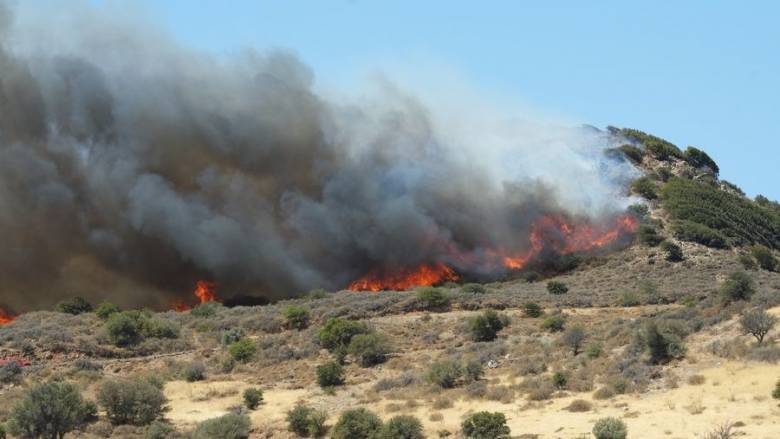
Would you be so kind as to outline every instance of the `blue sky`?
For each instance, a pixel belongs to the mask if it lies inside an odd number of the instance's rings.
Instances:
[[[691,1],[683,2],[568,1],[531,2],[517,1],[413,1],[323,0],[233,1],[139,0],[144,13],[170,31],[182,43],[218,53],[234,51],[246,47],[291,49],[313,68],[320,79],[347,84],[358,71],[388,62],[418,68],[414,60],[429,59],[448,65],[482,89],[529,104],[544,111],[566,115],[569,120],[601,126],[610,125],[636,127],[668,139],[683,147],[693,144],[709,152],[721,166],[722,177],[739,185],[751,196],[760,193],[780,200],[777,170],[780,163],[780,30],[780,2]]]

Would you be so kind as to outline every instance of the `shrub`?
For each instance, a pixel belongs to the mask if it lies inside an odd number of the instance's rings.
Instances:
[[[655,321],[651,320],[646,323],[642,338],[646,347],[650,354],[650,362],[654,364],[664,363],[672,359],[681,358],[685,353],[685,347],[680,336],[668,328],[660,327]]]
[[[624,144],[617,148],[633,163],[636,164],[641,164],[643,158],[645,154],[642,149],[630,144]]]
[[[569,412],[589,412],[592,408],[592,404],[588,401],[579,399],[571,402],[566,408]]]
[[[351,341],[352,337],[359,334],[365,334],[369,332],[368,328],[364,323],[338,318],[333,318],[328,320],[319,333],[319,341],[321,346],[334,353],[339,350],[346,351]]]
[[[300,436],[307,437],[305,436],[320,437],[325,433],[324,425],[326,418],[326,414],[301,404],[299,404],[287,413],[286,419],[288,424],[288,429]]]
[[[554,315],[547,318],[542,322],[541,327],[549,332],[559,332],[564,330],[566,319],[564,316],[559,314],[560,315]]]
[[[389,344],[384,336],[374,333],[367,334],[356,334],[351,340],[348,349],[348,353],[357,359],[362,367],[370,367],[374,365],[382,363],[386,360],[389,349]]]
[[[105,326],[110,341],[115,345],[121,347],[134,345],[140,342],[143,338],[143,327],[144,323],[147,318],[144,314],[139,311],[126,311],[112,314],[107,320]]]
[[[658,196],[656,189],[656,185],[654,181],[648,177],[644,176],[636,179],[632,182],[631,187],[631,192],[639,195],[648,200],[655,200]]]
[[[127,424],[136,425],[147,425],[159,417],[164,411],[164,406],[167,401],[161,389],[146,380],[117,379],[104,382],[99,388],[97,398],[100,405],[105,409],[108,419],[115,425]]]
[[[650,247],[654,247],[664,241],[664,238],[658,234],[657,230],[653,226],[647,225],[642,225],[638,228],[636,236],[639,242]]]
[[[462,293],[473,294],[484,294],[488,291],[482,284],[474,283],[468,283],[463,285],[461,289]]]
[[[537,318],[543,315],[543,311],[542,307],[538,304],[533,302],[528,302],[523,305],[523,312],[526,317]]]
[[[363,408],[359,408],[343,412],[333,429],[331,435],[331,439],[369,439],[374,437],[383,425],[380,418],[375,414]]]
[[[574,356],[578,355],[583,344],[587,336],[586,332],[583,326],[577,325],[573,327],[568,329],[562,336],[561,340],[564,345],[568,347],[572,350]]]
[[[621,294],[620,299],[620,305],[624,307],[632,307],[640,305],[641,302],[638,294],[634,292],[628,291]]]
[[[255,388],[247,388],[243,393],[243,397],[244,403],[247,408],[251,410],[255,410],[260,405],[263,400],[263,391],[259,389]]]
[[[661,250],[666,253],[666,260],[672,262],[678,262],[684,259],[682,248],[676,244],[666,241],[661,244]]]
[[[457,361],[451,360],[445,360],[432,364],[426,377],[431,382],[443,388],[451,388],[455,387],[464,374],[463,367]]]
[[[221,303],[213,301],[200,304],[196,306],[190,311],[190,315],[197,317],[204,318],[213,317],[223,306]]]
[[[481,362],[475,360],[467,362],[463,368],[463,374],[466,381],[470,383],[471,382],[479,381],[483,377],[484,373],[484,369]]]
[[[755,291],[754,281],[745,271],[735,271],[730,274],[727,279],[721,287],[720,292],[722,297],[726,302],[730,302],[742,300],[749,300]]]
[[[497,333],[503,329],[504,325],[504,321],[494,310],[487,310],[482,314],[474,317],[469,320],[469,330],[474,341],[481,342],[492,341],[497,337]]]
[[[344,372],[344,368],[337,362],[333,361],[329,361],[317,367],[316,371],[318,384],[323,388],[343,385],[345,381]]]
[[[220,339],[222,345],[228,346],[240,340],[245,337],[245,332],[242,328],[238,327],[239,328],[231,328],[226,330],[222,332]]]
[[[682,220],[673,222],[672,229],[675,236],[682,241],[695,242],[713,248],[728,248],[728,239],[720,232],[705,225],[689,221]]]
[[[592,342],[594,343],[590,343],[586,349],[586,354],[589,358],[594,359],[600,357],[603,353],[603,348],[602,344],[597,342]]]
[[[744,254],[740,254],[737,259],[740,264],[744,270],[757,270],[757,265],[754,259],[750,255]]]
[[[155,318],[144,319],[142,325],[142,332],[143,336],[153,338],[179,338],[180,327],[175,323],[171,321]]]
[[[144,439],[172,439],[177,437],[176,429],[170,424],[166,422],[160,421],[153,421],[147,428],[145,432]]]
[[[567,293],[569,290],[566,284],[556,281],[551,281],[547,283],[546,289],[549,293],[555,295],[561,295]]]
[[[780,400],[780,382],[779,380],[776,384],[775,388],[772,393],[772,397],[775,399],[776,399]]]
[[[218,418],[207,420],[199,424],[192,434],[192,439],[212,439],[216,438],[225,439],[248,439],[251,426],[250,418],[248,416],[231,413]]]
[[[554,373],[552,377],[552,382],[555,387],[559,389],[565,389],[567,385],[568,381],[568,374],[559,371]]]
[[[70,314],[75,315],[91,312],[93,311],[93,306],[85,299],[81,297],[73,297],[73,298],[63,301],[57,304],[56,308],[58,312]]]
[[[756,245],[751,248],[751,253],[762,269],[769,271],[775,271],[778,265],[778,260],[773,254],[770,249],[762,245]]]
[[[187,382],[192,382],[201,381],[205,379],[205,375],[206,369],[205,365],[201,362],[194,362],[188,364],[185,366],[183,374]]]
[[[6,439],[7,434],[6,431],[6,430],[3,424],[0,424],[0,439]]]
[[[23,371],[20,365],[15,361],[9,361],[4,365],[0,366],[0,383],[8,384],[18,382],[22,375]]]
[[[228,351],[232,359],[238,362],[246,363],[252,360],[257,351],[257,346],[253,341],[247,338],[244,338],[229,345]]]
[[[440,288],[430,287],[422,287],[417,290],[417,299],[422,309],[432,311],[442,311],[448,309],[450,302],[450,297],[445,291]]]
[[[104,321],[108,319],[112,315],[121,312],[120,308],[116,305],[112,303],[108,302],[103,302],[95,309],[95,313],[97,317]]]
[[[719,168],[715,161],[705,152],[689,145],[684,154],[685,158],[688,163],[695,168],[701,168],[706,167],[710,169],[715,175],[719,174]]]
[[[403,415],[396,416],[387,421],[379,430],[378,434],[372,437],[374,439],[425,439],[421,422],[413,416]]]
[[[93,403],[84,400],[76,387],[72,384],[59,382],[36,385],[23,394],[21,398],[13,407],[10,414],[9,431],[14,436],[29,438],[45,437],[50,438],[62,438],[65,434],[83,426],[96,419],[96,409]]]
[[[303,330],[308,327],[310,319],[310,314],[308,310],[304,308],[296,306],[291,306],[284,309],[283,313],[285,318],[287,327],[291,329]]]
[[[620,419],[609,417],[600,419],[594,425],[592,432],[596,439],[626,439],[627,435],[627,429],[625,424]]]
[[[510,430],[506,423],[506,419],[503,413],[492,413],[484,411],[473,414],[463,421],[462,426],[462,433],[468,439],[508,439],[510,436]]]
[[[758,345],[762,344],[764,338],[777,323],[777,318],[760,308],[747,311],[740,317],[740,324],[744,332],[753,336],[757,339]]]

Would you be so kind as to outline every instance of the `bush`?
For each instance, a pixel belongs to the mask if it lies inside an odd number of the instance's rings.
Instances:
[[[468,294],[484,294],[488,291],[482,284],[474,283],[468,283],[463,285],[461,289],[462,292]]]
[[[286,326],[291,329],[303,330],[308,327],[310,319],[310,312],[304,308],[296,306],[291,306],[284,309],[283,313],[286,321]]]
[[[109,339],[115,346],[122,347],[138,344],[143,338],[143,329],[144,323],[147,318],[141,311],[126,311],[113,314],[107,319],[105,326]]]
[[[242,328],[238,327],[239,328],[231,328],[226,330],[222,332],[220,339],[222,345],[228,346],[240,340],[245,337],[245,332]]]
[[[331,435],[331,439],[372,439],[382,426],[382,423],[379,417],[375,414],[363,408],[359,408],[343,412],[333,429]]]
[[[452,388],[456,386],[464,373],[463,367],[457,361],[451,360],[445,360],[432,364],[426,378],[432,383],[444,388]]]
[[[231,413],[218,418],[207,420],[199,424],[192,434],[192,439],[213,439],[217,438],[224,439],[248,439],[251,426],[250,418],[248,416]]]
[[[555,295],[561,295],[567,293],[569,290],[566,284],[556,281],[551,281],[547,283],[546,289],[549,293]]]
[[[244,338],[229,345],[228,351],[232,359],[238,362],[247,363],[253,359],[257,351],[257,346],[251,339]]]
[[[775,399],[776,399],[780,400],[780,382],[779,380],[776,384],[775,388],[772,393],[772,397]]]
[[[510,436],[510,430],[506,423],[506,419],[503,413],[492,413],[484,411],[473,414],[463,421],[462,426],[462,433],[468,439],[508,439]]]
[[[104,382],[99,388],[97,398],[100,405],[105,409],[108,419],[115,425],[129,424],[134,425],[147,425],[159,417],[164,411],[164,406],[167,401],[161,389],[146,380],[117,379]]]
[[[321,346],[332,352],[341,351],[346,351],[352,339],[355,335],[369,333],[369,329],[364,323],[338,318],[333,318],[328,320],[319,333],[319,341]]]
[[[713,248],[728,248],[728,238],[720,232],[705,225],[689,221],[682,220],[673,222],[672,229],[675,236],[682,241],[695,242]]]
[[[636,236],[639,242],[650,247],[654,247],[664,241],[664,238],[658,234],[657,230],[653,227],[649,225],[642,225],[638,228]]]
[[[6,384],[18,382],[22,375],[23,371],[21,367],[18,362],[14,361],[9,361],[4,365],[0,366],[0,383]]]
[[[542,307],[538,304],[533,302],[523,304],[523,312],[526,317],[537,318],[543,315],[543,311]]]
[[[27,438],[45,437],[50,438],[62,438],[65,434],[96,420],[96,409],[93,403],[83,399],[78,389],[70,383],[52,382],[52,383],[36,385],[22,395],[21,399],[14,405],[10,413],[9,432],[15,436]]]
[[[609,417],[600,419],[594,425],[592,432],[596,439],[626,439],[627,435],[627,429],[625,423],[616,418]]]
[[[571,412],[589,412],[592,408],[592,404],[588,401],[579,399],[571,402],[565,409]]]
[[[758,308],[747,311],[740,317],[740,324],[744,332],[753,336],[756,338],[759,345],[763,343],[763,339],[772,329],[777,324],[777,318],[762,309]]]
[[[422,287],[417,290],[417,299],[422,309],[432,311],[442,311],[448,309],[450,302],[450,297],[445,291],[440,288],[430,287]]]
[[[565,332],[562,337],[561,340],[564,345],[568,347],[572,350],[574,356],[578,355],[583,344],[587,336],[586,332],[583,326],[579,325],[576,325]]]
[[[93,311],[93,306],[85,299],[81,297],[73,297],[73,298],[63,301],[57,304],[56,308],[58,312],[70,314],[75,315],[91,312]]]
[[[121,312],[120,308],[116,305],[112,303],[108,302],[103,302],[95,309],[95,313],[97,317],[104,321],[108,319],[112,315]]]
[[[6,431],[6,430],[3,424],[0,424],[0,439],[6,439],[7,434]]]
[[[751,253],[762,269],[769,271],[774,271],[778,266],[778,260],[773,254],[770,249],[762,245],[756,245],[751,248]]]
[[[305,437],[310,436],[315,437],[319,437],[323,435],[325,431],[324,425],[326,418],[326,414],[303,405],[299,404],[287,413],[286,419],[288,424],[288,429],[297,435]]]
[[[678,262],[684,259],[682,248],[676,244],[672,243],[668,241],[666,241],[661,244],[661,250],[666,253],[666,260],[672,262]]]
[[[177,437],[176,429],[170,424],[166,422],[158,421],[153,421],[147,428],[144,435],[145,439],[172,439]]]
[[[680,358],[684,356],[686,349],[682,341],[681,337],[669,328],[659,326],[654,320],[649,320],[645,326],[642,339],[646,347],[650,354],[650,362],[654,364],[659,364],[664,363],[672,359]]]
[[[223,306],[221,303],[212,301],[200,304],[195,307],[190,311],[190,315],[197,317],[204,318],[212,317],[216,315],[219,310],[223,308]]]
[[[654,181],[648,177],[644,176],[636,179],[632,182],[631,187],[631,192],[639,195],[648,200],[654,200],[658,198],[658,195],[656,191],[656,185]]]
[[[588,345],[586,349],[586,354],[589,358],[593,359],[598,358],[603,354],[603,348],[602,344],[597,342],[593,342]]]
[[[743,300],[747,301],[755,292],[754,280],[744,271],[736,271],[731,273],[727,279],[721,287],[720,292],[724,301],[729,302]]]
[[[641,164],[645,154],[642,149],[630,144],[624,144],[617,148],[633,163],[636,164]]]
[[[554,315],[547,318],[542,322],[541,327],[549,332],[559,332],[564,330],[566,320],[565,316],[558,314],[560,315]]]
[[[719,168],[715,161],[705,152],[689,145],[684,154],[685,158],[688,163],[695,168],[701,168],[708,167],[715,175],[719,175]]]
[[[494,340],[497,336],[497,333],[503,329],[504,325],[504,321],[494,310],[487,310],[481,315],[475,316],[469,320],[469,329],[472,339],[477,342],[485,342]]]
[[[201,362],[194,362],[188,364],[185,366],[183,374],[187,382],[192,382],[201,381],[205,379],[205,375],[206,369],[205,365]]]
[[[245,406],[250,410],[255,410],[262,403],[263,399],[263,391],[259,389],[255,388],[247,388],[243,393],[243,398]]]
[[[317,367],[316,371],[318,384],[323,388],[343,385],[345,381],[344,372],[344,368],[337,362],[333,361],[329,361]]]
[[[378,434],[372,437],[374,439],[425,439],[421,422],[413,416],[405,415],[399,415],[401,416],[396,416],[387,421],[379,430]]]
[[[157,338],[179,338],[180,327],[175,323],[171,321],[155,318],[151,318],[143,320],[142,327],[142,334],[144,337]]]
[[[737,260],[740,264],[744,270],[748,270],[752,271],[757,269],[757,265],[754,259],[750,255],[744,254],[740,254]]]
[[[384,336],[374,333],[367,334],[357,334],[351,339],[347,352],[357,359],[362,367],[370,367],[374,365],[382,363],[386,360],[389,349],[389,344]]]
[[[474,360],[466,363],[463,369],[463,374],[466,381],[470,383],[472,382],[479,381],[483,377],[484,373],[484,369],[482,365],[479,361]]]

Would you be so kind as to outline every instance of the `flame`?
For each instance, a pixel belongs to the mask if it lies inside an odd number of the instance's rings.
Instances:
[[[6,325],[11,323],[16,320],[17,317],[6,310],[4,308],[0,307],[0,326]]]
[[[196,284],[196,288],[193,294],[199,299],[201,304],[209,302],[219,301],[216,295],[216,290],[217,286],[216,283],[206,281],[202,280],[198,280]]]
[[[191,310],[191,306],[183,302],[179,301],[173,304],[173,310],[177,312],[183,312]]]
[[[348,289],[352,291],[370,291],[377,292],[383,290],[406,290],[418,286],[430,286],[440,284],[446,281],[458,281],[459,277],[454,270],[442,263],[435,264],[424,264],[412,269],[404,269],[391,273],[385,273],[378,271],[374,271],[350,284]]]

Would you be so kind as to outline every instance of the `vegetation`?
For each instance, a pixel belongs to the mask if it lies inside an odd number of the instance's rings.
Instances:
[[[205,421],[199,424],[192,434],[192,439],[212,439],[216,438],[225,439],[248,439],[251,426],[250,418],[248,416],[231,413],[221,417]]]
[[[766,312],[764,309],[758,308],[757,309],[749,310],[743,313],[740,319],[740,324],[745,334],[749,334],[755,337],[759,345],[762,344],[765,337],[773,328],[777,322],[777,318]]]
[[[568,286],[564,283],[556,281],[551,281],[547,283],[546,289],[549,293],[555,295],[561,295],[566,293],[569,291]]]
[[[93,306],[85,299],[81,297],[74,297],[72,298],[58,303],[56,308],[58,312],[60,312],[75,315],[91,312],[93,311]]]
[[[443,388],[454,388],[465,373],[463,367],[459,362],[452,360],[446,360],[432,364],[427,375],[428,381]]]
[[[317,381],[320,387],[325,388],[343,385],[345,381],[344,367],[337,362],[333,361],[329,361],[317,367],[316,371],[317,377]]]
[[[190,311],[190,315],[197,317],[203,318],[207,318],[215,316],[220,309],[224,306],[218,302],[213,301],[200,304],[195,307]]]
[[[106,320],[114,314],[121,312],[121,309],[116,305],[112,303],[108,302],[102,302],[95,310],[96,316],[102,320]]]
[[[206,366],[201,362],[193,362],[188,364],[184,368],[184,377],[186,381],[191,382],[201,381],[205,379]]]
[[[69,383],[52,382],[52,383],[36,385],[22,395],[21,399],[13,407],[10,414],[9,431],[12,435],[27,438],[41,438],[62,439],[66,434],[95,420],[97,415],[95,404],[84,400],[76,387]]]
[[[617,418],[608,417],[600,419],[594,425],[592,432],[596,439],[626,439],[627,435],[627,428],[624,422]]]
[[[360,334],[366,334],[370,332],[367,326],[363,323],[355,321],[338,318],[334,318],[327,321],[323,328],[319,331],[319,339],[320,345],[331,352],[342,351],[346,352],[351,341],[354,336]]]
[[[638,178],[632,182],[631,187],[631,192],[639,195],[648,200],[654,200],[658,198],[657,190],[655,182],[650,178],[646,176]]]
[[[372,333],[366,334],[358,334],[352,337],[347,351],[349,354],[356,358],[362,367],[370,367],[384,362],[390,349],[387,341],[385,337],[379,334]]]
[[[487,289],[481,284],[475,283],[467,283],[462,286],[461,291],[468,294],[483,294],[487,293]]]
[[[663,237],[659,235],[655,227],[650,225],[644,224],[638,228],[636,235],[639,242],[650,247],[654,247],[658,245],[665,240]]]
[[[729,246],[727,237],[719,231],[712,229],[705,225],[689,221],[675,221],[672,225],[672,231],[677,238],[683,241],[695,242],[713,248],[726,248]]]
[[[565,316],[558,314],[559,315],[554,315],[547,318],[542,322],[541,327],[549,332],[559,332],[564,330],[565,326],[566,320]]]
[[[666,253],[666,260],[672,262],[681,262],[684,258],[682,248],[678,245],[668,241],[664,241],[661,245],[661,250]]]
[[[778,259],[774,255],[770,249],[762,245],[756,245],[751,248],[751,253],[753,257],[757,261],[759,266],[763,269],[769,271],[775,271],[778,267]]]
[[[179,335],[179,328],[175,323],[160,319],[150,317],[149,313],[136,310],[113,313],[110,314],[105,324],[106,331],[111,342],[118,347],[122,347],[131,346],[140,343],[145,337],[154,338],[177,338]]]
[[[252,360],[256,354],[257,350],[256,344],[251,340],[247,338],[243,338],[229,345],[228,350],[229,354],[233,360],[243,363],[246,363]]]
[[[290,306],[285,308],[283,312],[286,322],[286,326],[290,329],[302,330],[308,327],[310,318],[310,315],[308,310],[304,308],[296,306]]]
[[[170,423],[161,421],[155,421],[147,427],[144,437],[146,439],[172,439],[178,437],[175,429]]]
[[[469,320],[469,329],[471,336],[474,341],[481,342],[492,341],[497,337],[497,333],[503,329],[505,325],[506,319],[501,317],[493,310],[487,310],[480,315],[474,317]]]
[[[568,347],[572,350],[574,356],[578,355],[583,344],[587,336],[585,329],[582,325],[576,325],[565,332],[562,337],[561,340],[564,345]]]
[[[544,313],[542,308],[539,304],[532,302],[528,302],[523,305],[523,312],[526,317],[536,318],[541,317]]]
[[[243,393],[244,405],[250,410],[256,410],[263,401],[263,391],[259,389],[255,388],[247,388]]]
[[[373,439],[425,439],[421,422],[413,416],[405,415],[399,415],[388,420],[379,430]]]
[[[655,320],[651,320],[646,323],[642,337],[641,337],[650,356],[650,362],[653,364],[659,364],[683,357],[686,351],[682,338],[676,328],[660,325]]]
[[[318,411],[302,404],[298,404],[291,410],[287,413],[286,418],[288,425],[288,429],[299,436],[308,437],[319,437],[324,435],[325,431],[324,427],[326,416],[325,412]]]
[[[451,300],[449,296],[443,289],[434,287],[422,287],[417,290],[417,298],[422,309],[432,311],[445,311],[449,306]]]
[[[780,400],[780,381],[778,381],[775,386],[775,388],[772,393],[772,397],[775,399]]]
[[[510,430],[506,423],[506,419],[503,413],[492,413],[483,411],[473,414],[463,421],[462,426],[462,433],[468,439],[508,439],[510,436]]]
[[[380,418],[374,413],[362,408],[358,408],[343,412],[335,426],[333,428],[331,434],[331,439],[372,439],[378,432],[382,426]]]
[[[686,161],[696,169],[707,168],[712,171],[714,175],[719,175],[719,168],[715,161],[705,152],[693,146],[689,146],[686,150],[684,154]]]
[[[755,293],[755,288],[753,279],[744,271],[739,270],[731,273],[721,287],[720,292],[722,297],[725,302],[731,302],[744,300],[745,301],[749,300],[751,296]]]
[[[645,154],[642,149],[630,144],[625,144],[618,147],[618,150],[622,152],[632,163],[637,164],[641,164]]]
[[[128,424],[135,425],[147,425],[162,415],[165,409],[166,399],[161,389],[146,380],[132,379],[118,379],[104,382],[99,388],[97,398],[98,402],[104,409],[109,420],[116,425]]]
[[[617,132],[624,137],[643,146],[645,150],[658,160],[663,161],[667,161],[673,158],[681,159],[685,159],[684,155],[677,146],[661,138],[646,133],[639,130],[627,128],[617,129]]]

